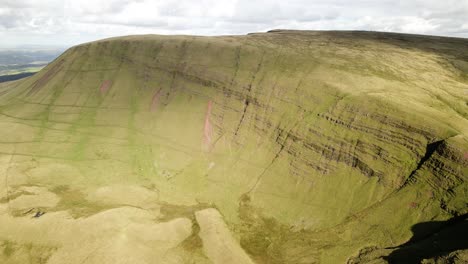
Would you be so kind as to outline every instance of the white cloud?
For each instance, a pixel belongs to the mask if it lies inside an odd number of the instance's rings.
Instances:
[[[42,44],[57,44],[70,45],[106,37],[129,34],[194,34],[199,35],[242,34],[276,28],[336,30],[372,30],[468,37],[468,0],[356,0],[290,0],[286,1],[250,0],[201,0],[197,1],[181,0],[156,1],[152,0],[46,0],[39,1],[28,0],[0,0],[0,34],[2,38],[0,45],[19,45],[27,43]]]

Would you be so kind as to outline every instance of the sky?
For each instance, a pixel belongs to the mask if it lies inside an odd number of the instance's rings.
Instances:
[[[0,0],[0,47],[11,47],[37,45],[67,47],[81,43],[114,36],[141,34],[170,34],[217,35],[246,34],[252,32],[262,32],[272,29],[345,30],[368,30],[463,37],[468,38],[468,0],[283,0],[279,1],[271,0],[200,0],[194,1],[178,0]]]

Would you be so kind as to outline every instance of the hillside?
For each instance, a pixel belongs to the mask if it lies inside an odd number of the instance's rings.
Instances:
[[[328,32],[277,30],[243,36],[202,37],[186,36],[127,36],[83,44],[70,49],[33,77],[0,85],[0,196],[0,263],[184,263],[417,263],[425,259],[436,261],[467,260],[468,162],[468,39],[462,39],[370,32]]]

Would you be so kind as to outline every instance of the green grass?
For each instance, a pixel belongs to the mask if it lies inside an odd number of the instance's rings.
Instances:
[[[468,162],[464,156],[468,149],[467,95],[466,40],[364,32],[317,32],[282,31],[274,33],[218,37],[168,36],[129,36],[84,44],[70,49],[54,62],[29,79],[0,85],[0,146],[10,191],[25,184],[45,186],[62,198],[54,212],[67,211],[75,218],[91,216],[110,207],[86,198],[100,187],[116,184],[150,186],[158,192],[162,213],[170,218],[189,217],[200,205],[218,208],[246,251],[259,263],[342,263],[366,247],[382,248],[400,245],[412,236],[411,227],[418,223],[433,220],[445,220],[456,214],[466,213]],[[205,122],[209,101],[212,105],[210,120],[213,138],[210,146],[204,146]],[[445,141],[414,174],[429,144],[440,140]],[[192,237],[181,247],[202,254],[197,236]],[[33,94],[29,89],[48,76],[53,76]],[[112,80],[112,85],[104,94],[99,89],[104,80]],[[151,111],[152,98],[160,90],[156,111]],[[249,199],[248,208],[242,206],[242,199]]]

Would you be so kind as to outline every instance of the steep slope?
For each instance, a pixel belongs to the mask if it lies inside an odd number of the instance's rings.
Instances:
[[[132,36],[103,40],[73,47],[39,73],[27,79],[0,85],[0,170],[0,239],[3,243],[2,263],[22,263],[27,259],[35,263],[149,263],[159,260],[165,263],[327,263],[392,261],[391,254],[407,241],[434,234],[434,227],[414,232],[413,227],[426,222],[440,222],[468,214],[468,40],[367,32],[320,32],[276,30],[268,33],[218,37],[166,36]],[[451,253],[435,248],[436,256]],[[466,245],[457,245],[451,251],[467,249]]]

